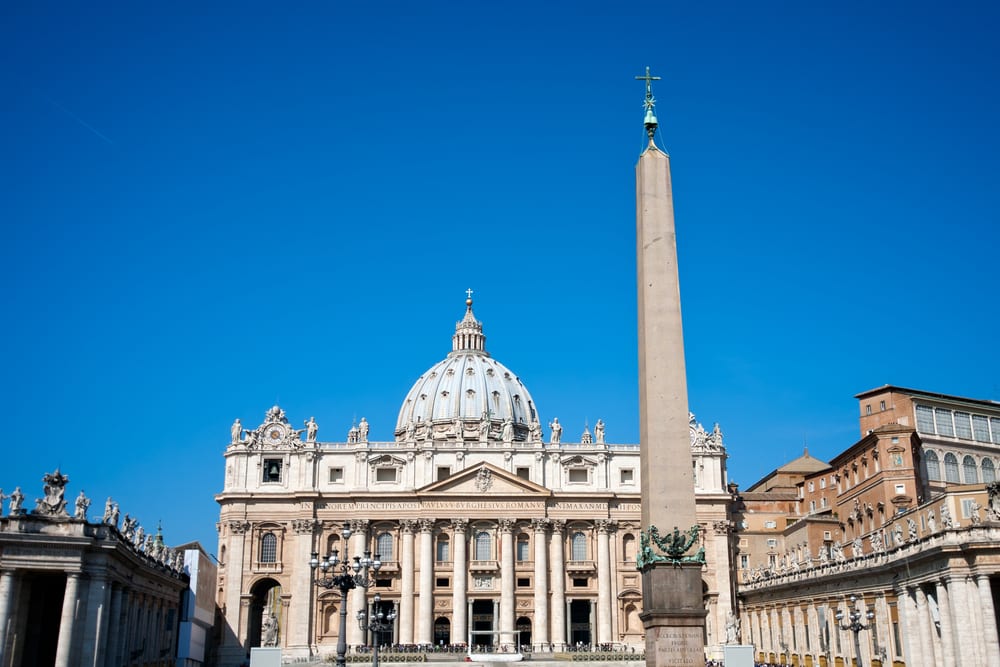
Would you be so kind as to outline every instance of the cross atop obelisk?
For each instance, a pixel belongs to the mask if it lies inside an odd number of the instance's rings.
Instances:
[[[647,666],[700,667],[704,665],[703,636],[706,611],[702,599],[701,568],[704,561],[697,520],[692,471],[681,307],[669,157],[652,143],[656,126],[650,82],[657,78],[647,74],[636,79],[646,80],[645,125],[650,142],[636,166],[637,218],[637,273],[640,406],[640,442],[642,547],[636,563],[642,574],[642,582]]]
[[[651,143],[658,124],[655,114],[655,99],[652,93],[651,82],[655,80],[661,80],[660,76],[651,76],[649,67],[647,65],[645,76],[635,76],[635,80],[645,80],[646,84],[646,91],[644,103],[645,115],[644,124]]]

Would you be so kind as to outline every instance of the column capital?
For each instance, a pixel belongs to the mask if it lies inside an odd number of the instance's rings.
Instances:
[[[514,519],[506,518],[502,518],[498,520],[498,524],[499,528],[502,533],[509,533],[513,532],[515,521]]]
[[[561,533],[565,530],[566,526],[566,520],[560,519],[552,519],[550,525],[551,525],[551,529],[554,534]]]
[[[250,523],[245,521],[229,521],[229,529],[231,533],[236,534],[244,534],[248,531],[250,527]]]
[[[599,534],[609,534],[617,529],[617,521],[606,519],[597,519],[594,523]]]
[[[418,527],[418,523],[416,520],[408,519],[404,519],[399,522],[400,529],[403,534],[411,534],[415,533]]]
[[[550,519],[542,517],[544,518],[535,518],[531,520],[531,525],[535,533],[544,533],[549,530],[550,524]]]
[[[367,519],[355,519],[349,521],[350,527],[354,534],[363,533],[367,533],[371,522]]]
[[[419,529],[421,533],[429,533],[433,531],[435,523],[435,519],[429,518],[418,518]]]
[[[296,519],[292,521],[292,528],[295,533],[301,535],[311,535],[318,526],[318,522],[315,520],[310,518],[308,519]]]
[[[453,518],[451,521],[451,526],[453,530],[456,535],[463,535],[468,531],[469,520],[466,518]]]

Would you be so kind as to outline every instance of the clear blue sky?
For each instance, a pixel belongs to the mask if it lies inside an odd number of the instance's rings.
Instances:
[[[373,439],[389,439],[401,401],[416,377],[445,355],[470,286],[494,356],[522,377],[546,421],[559,416],[569,440],[602,417],[611,442],[638,441],[633,166],[643,146],[641,73],[646,65],[664,79],[655,85],[662,142],[672,158],[691,407],[706,426],[720,421],[729,447],[730,477],[745,486],[803,450],[828,459],[859,437],[855,393],[888,383],[979,398],[1000,399],[997,180],[1000,5],[991,2],[786,2],[750,3],[605,2],[403,3],[157,3],[9,2],[0,4],[0,212],[6,236],[2,244],[5,450],[0,486],[40,496],[42,475],[58,466],[94,499],[93,516],[111,494],[149,529],[161,518],[168,543],[199,539],[213,552],[224,451],[233,418],[255,426],[276,400],[295,424],[315,414],[321,439],[342,440],[355,417],[370,420]]]

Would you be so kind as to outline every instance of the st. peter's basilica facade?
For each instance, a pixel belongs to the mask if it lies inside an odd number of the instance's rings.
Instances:
[[[490,644],[552,652],[579,645],[643,646],[640,580],[635,564],[639,535],[641,477],[638,444],[608,444],[601,420],[576,443],[565,442],[557,418],[547,423],[545,440],[538,408],[520,378],[486,352],[482,325],[474,316],[470,299],[463,319],[456,325],[451,354],[421,375],[403,401],[392,442],[369,442],[366,420],[351,429],[346,442],[320,442],[311,417],[302,430],[294,428],[280,406],[271,407],[261,425],[247,429],[237,419],[226,453],[225,486],[220,495],[220,559],[218,601],[223,620],[219,664],[240,664],[250,647],[274,643],[289,657],[332,654],[338,638],[340,593],[314,586],[310,555],[378,553],[382,565],[368,589],[355,589],[348,598],[347,645],[353,647],[372,643],[353,619],[378,592],[383,608],[398,613],[391,631],[377,637],[379,644]],[[732,551],[725,450],[718,427],[707,433],[691,416],[691,442],[701,540],[707,563],[703,572],[707,647],[722,644],[733,608]]]

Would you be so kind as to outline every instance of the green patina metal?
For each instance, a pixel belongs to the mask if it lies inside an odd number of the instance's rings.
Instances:
[[[659,563],[665,563],[675,565],[690,563],[705,564],[705,552],[704,547],[700,547],[694,554],[687,554],[697,542],[701,531],[700,525],[693,525],[686,533],[681,533],[678,527],[674,527],[672,534],[668,533],[664,538],[660,536],[659,531],[655,525],[650,525],[649,529],[640,532],[640,549],[636,559],[636,566],[638,570],[642,570],[649,566]],[[654,546],[658,549],[659,553],[654,550]]]

